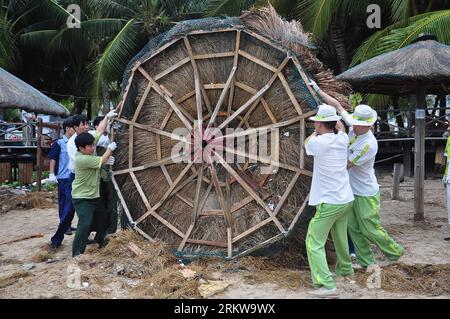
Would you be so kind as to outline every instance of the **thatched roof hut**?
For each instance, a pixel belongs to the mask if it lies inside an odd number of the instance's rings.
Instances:
[[[348,82],[355,91],[371,93],[386,94],[406,94],[414,92],[418,83],[426,87],[429,94],[439,94],[443,92],[450,93],[450,46],[437,42],[435,37],[427,35],[417,39],[415,42],[401,49],[383,54],[362,63],[354,67],[339,75],[338,79]]]
[[[414,167],[415,185],[414,193],[415,209],[414,220],[419,221],[424,220],[424,188],[425,166],[425,141],[426,111],[427,106],[426,94],[450,94],[450,46],[439,43],[434,35],[422,34],[413,43],[403,48],[373,58],[341,74],[338,78],[351,84],[354,90],[362,92],[395,95],[403,95],[412,94],[416,95],[415,132],[415,163]],[[439,121],[440,125],[445,123]],[[434,125],[433,121],[429,123]]]
[[[113,181],[126,213],[136,230],[150,240],[161,240],[169,244],[182,255],[214,254],[232,258],[252,252],[287,237],[305,216],[312,173],[311,161],[304,155],[303,142],[306,136],[306,118],[315,113],[320,100],[306,83],[309,78],[314,78],[325,91],[347,105],[346,86],[334,78],[331,72],[326,70],[310,49],[309,39],[299,23],[282,20],[273,8],[250,11],[238,18],[192,20],[179,23],[172,30],[153,39],[130,63],[124,77],[119,121],[123,126],[118,132],[119,147],[113,174]],[[226,135],[225,128],[242,128],[245,142],[244,151],[228,145],[219,139],[205,140],[208,127],[215,127]],[[193,162],[190,151],[183,151],[190,161],[178,164],[172,155],[173,147],[179,143],[189,144],[197,133],[204,138],[199,156],[193,153],[200,162]],[[250,152],[249,134],[265,130],[269,133],[268,146],[270,157]],[[208,162],[207,146],[218,141],[216,145],[225,150],[225,154]],[[177,128],[184,128],[189,133],[182,138],[170,134]],[[264,172],[264,168],[278,166],[275,174]],[[246,160],[241,163],[235,163],[239,155]],[[199,130],[195,123],[202,123]],[[227,156],[231,154],[231,164]]]
[[[0,69],[0,108],[17,108],[32,112],[53,115],[65,117],[69,115],[69,111],[62,105],[50,98],[46,96],[31,86],[20,79],[1,68]]]

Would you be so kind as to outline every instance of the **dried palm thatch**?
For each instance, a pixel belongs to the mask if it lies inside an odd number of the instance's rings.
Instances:
[[[43,94],[28,84],[1,68],[0,69],[0,108],[20,108],[32,112],[55,115],[66,117],[69,115],[69,111],[64,106]]]
[[[450,296],[450,264],[434,265],[430,264],[416,265],[408,265],[400,263],[390,265],[382,270],[381,275],[381,287],[383,290],[395,292],[421,294],[431,296]],[[359,271],[356,275],[356,280],[360,286],[366,286],[371,273]]]
[[[415,92],[417,85],[426,86],[428,94],[437,94],[448,93],[450,90],[450,46],[437,42],[435,37],[431,35],[424,35],[416,39],[412,44],[397,50],[383,54],[362,63],[354,67],[339,75],[338,78],[351,84],[354,89],[361,92],[369,92],[390,94],[395,91],[398,94],[403,94]]]
[[[113,173],[113,181],[125,211],[134,228],[149,240],[162,240],[183,256],[216,255],[232,258],[250,253],[286,238],[303,219],[306,210],[311,178],[311,161],[304,155],[303,142],[307,133],[305,120],[315,112],[320,100],[305,82],[313,77],[326,92],[345,103],[346,87],[327,71],[310,50],[308,37],[298,23],[284,21],[270,8],[248,12],[239,18],[193,20],[182,22],[168,32],[152,40],[130,63],[123,82],[124,91],[120,109],[118,137],[120,147]],[[238,149],[235,142],[226,145],[220,137],[208,136],[211,126],[230,138],[240,134],[244,147]],[[255,145],[260,146],[264,143],[264,133],[268,137],[267,146],[269,156],[249,150]],[[200,151],[192,150],[187,147],[192,141],[192,136],[201,136]],[[186,160],[180,163],[171,153],[179,145]],[[227,132],[229,128],[246,130],[237,134]],[[171,133],[180,128],[187,132],[184,136],[178,130],[176,135]]]

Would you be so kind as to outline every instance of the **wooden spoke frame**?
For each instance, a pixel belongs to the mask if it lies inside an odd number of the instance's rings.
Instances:
[[[112,181],[126,215],[134,229],[150,241],[157,241],[138,226],[147,218],[154,218],[180,238],[177,250],[182,253],[187,244],[212,246],[226,250],[227,257],[231,259],[242,256],[286,236],[293,228],[307,205],[308,195],[304,200],[293,220],[287,227],[282,225],[278,216],[301,176],[311,177],[313,173],[305,169],[305,153],[303,147],[306,131],[305,120],[317,111],[304,111],[291,89],[283,73],[288,64],[293,65],[305,83],[309,80],[298,59],[282,47],[251,31],[231,28],[222,30],[206,31],[194,31],[182,37],[177,38],[164,45],[144,60],[137,62],[132,68],[132,73],[119,106],[119,114],[122,115],[125,101],[136,73],[142,75],[147,81],[147,85],[139,99],[136,109],[131,119],[120,117],[116,120],[128,127],[128,168],[112,171]],[[296,165],[283,163],[278,159],[251,154],[228,147],[221,148],[227,153],[253,160],[262,165],[276,166],[291,172],[293,176],[275,207],[270,208],[266,201],[268,196],[262,196],[255,188],[257,184],[261,186],[266,182],[267,176],[261,181],[252,181],[245,173],[249,162],[242,168],[230,164],[218,153],[214,151],[214,160],[210,157],[208,163],[204,162],[203,154],[194,156],[194,161],[188,162],[175,178],[170,176],[166,166],[180,163],[181,158],[162,158],[161,136],[192,145],[190,138],[179,136],[165,130],[170,119],[174,114],[192,135],[195,127],[214,127],[218,117],[226,117],[216,128],[223,130],[237,120],[237,127],[246,126],[246,130],[222,136],[222,139],[227,138],[246,137],[267,130],[276,141],[272,151],[278,154],[280,145],[278,129],[286,127],[296,128],[300,135],[300,162]],[[191,36],[219,32],[235,32],[235,46],[233,51],[202,54],[195,52],[190,40]],[[202,83],[197,63],[198,60],[233,58],[233,64],[225,83]],[[157,203],[151,205],[137,177],[136,172],[160,169],[168,185],[168,189]],[[191,64],[195,90],[175,99],[175,95],[158,82],[165,77],[182,67]],[[158,214],[158,210],[173,195],[188,206],[192,211],[190,224],[187,229],[180,229]],[[277,79],[281,83],[297,115],[291,118],[279,121],[264,96],[270,89]],[[155,127],[137,122],[149,94],[153,89],[170,107],[160,125]],[[257,90],[237,79],[240,59],[246,59],[273,73],[265,86]],[[277,67],[243,50],[240,46],[243,34],[250,36],[279,51],[286,55]],[[142,130],[154,135],[156,143],[156,159],[144,165],[134,166],[134,141],[136,130]],[[222,242],[192,238],[197,222],[200,218],[223,218],[226,226],[226,242]],[[145,63],[175,44],[184,46],[188,55],[166,69],[153,76],[145,69]],[[268,216],[239,235],[233,232],[233,217],[236,212],[255,201]],[[117,181],[117,175],[129,175],[147,211],[140,216],[133,216]],[[270,223],[274,224],[278,232],[275,236],[245,251],[233,251],[236,244]],[[271,124],[259,127],[252,128],[248,122],[257,105],[261,105]],[[249,195],[236,203],[230,203],[230,188],[235,182]],[[252,95],[249,99],[235,110],[231,107],[237,89]],[[205,209],[205,204],[213,189],[221,209],[212,210]],[[195,96],[196,116],[192,117],[182,105],[187,100]],[[188,183],[195,183],[195,193],[191,199],[180,193]],[[207,90],[222,90],[217,103],[213,106],[207,95]],[[219,165],[226,174],[226,180],[220,180],[217,169]],[[314,100],[319,104],[319,97],[306,85]],[[193,166],[195,159],[199,165],[198,170]],[[202,185],[207,185],[204,191]]]

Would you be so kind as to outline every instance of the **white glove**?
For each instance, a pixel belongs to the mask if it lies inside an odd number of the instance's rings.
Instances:
[[[114,142],[110,143],[107,147],[109,149],[112,151],[113,151],[117,148],[117,144]]]
[[[447,187],[448,179],[447,175],[444,175],[442,179],[442,184],[443,182],[444,187]]]
[[[115,158],[112,156],[110,156],[107,160],[105,164],[108,165],[112,165],[110,166],[114,165],[115,161]]]
[[[117,114],[115,110],[112,110],[110,111],[106,114],[106,117],[109,119],[111,119],[118,116],[118,112]]]
[[[56,176],[52,173],[50,173],[48,179],[47,178],[47,183],[58,183]]]
[[[315,92],[318,92],[320,89],[316,82],[313,80],[309,80],[311,81],[307,84],[310,86],[314,89]]]

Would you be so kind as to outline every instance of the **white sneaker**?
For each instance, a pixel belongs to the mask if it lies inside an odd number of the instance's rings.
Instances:
[[[339,296],[338,292],[336,288],[331,289],[327,289],[323,287],[320,288],[312,291],[307,292],[309,293],[308,294],[314,297],[319,298],[338,298]]]

